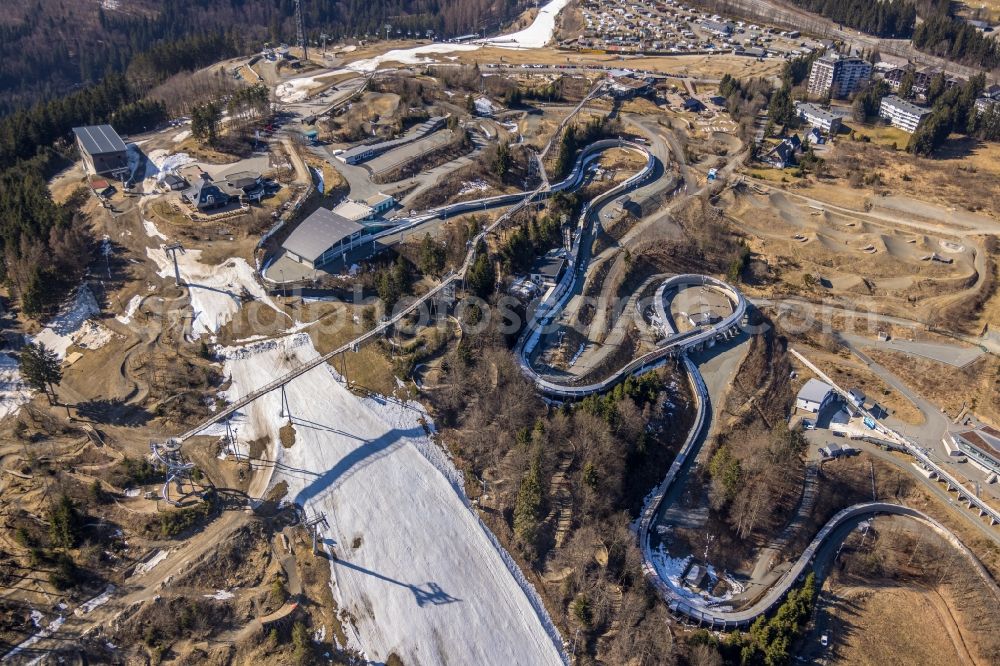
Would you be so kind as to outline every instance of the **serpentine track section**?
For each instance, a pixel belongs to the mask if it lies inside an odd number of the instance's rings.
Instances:
[[[181,444],[214,424],[227,418],[263,395],[277,389],[316,367],[328,362],[339,354],[357,350],[364,344],[385,333],[409,315],[418,310],[451,286],[462,281],[475,260],[478,247],[481,242],[518,212],[533,203],[540,202],[558,192],[576,190],[583,181],[587,166],[597,154],[610,149],[619,148],[641,153],[647,160],[640,171],[602,196],[615,196],[646,181],[655,172],[656,158],[642,145],[622,139],[605,139],[590,144],[579,155],[570,174],[562,181],[549,185],[542,185],[530,192],[465,202],[430,210],[426,214],[412,218],[404,227],[411,228],[437,217],[445,217],[498,205],[513,204],[506,212],[472,239],[469,250],[461,267],[446,277],[439,285],[397,312],[393,316],[357,338],[290,371],[284,375],[242,397],[184,433],[155,446],[171,451],[177,451]],[[397,226],[391,230],[397,233],[401,227]]]

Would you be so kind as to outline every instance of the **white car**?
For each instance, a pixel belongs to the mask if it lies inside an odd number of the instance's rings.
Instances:
[[[829,643],[828,635],[826,633],[822,634],[820,638],[820,642],[823,647],[827,647]]]

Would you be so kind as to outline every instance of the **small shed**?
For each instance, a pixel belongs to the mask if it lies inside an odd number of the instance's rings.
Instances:
[[[855,406],[862,407],[866,399],[865,393],[861,390],[857,388],[853,388],[848,391],[849,398]]]

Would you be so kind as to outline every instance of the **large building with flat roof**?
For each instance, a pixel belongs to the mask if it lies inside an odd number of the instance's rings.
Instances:
[[[798,116],[810,125],[819,129],[831,135],[835,135],[839,131],[841,124],[841,117],[817,105],[809,103],[797,102],[796,109]]]
[[[73,129],[76,138],[76,142],[87,171],[91,174],[112,177],[122,181],[129,173],[127,151],[125,143],[111,126],[103,125],[78,127]]]
[[[413,142],[428,135],[444,126],[448,117],[433,117],[415,126],[402,136],[398,138],[382,142],[370,144],[361,144],[345,151],[338,156],[346,163],[352,165],[361,163],[394,149]]]
[[[368,235],[364,226],[324,208],[319,208],[300,222],[281,246],[291,259],[314,269],[321,267],[361,244]]]
[[[959,451],[967,456],[970,461],[991,473],[1000,474],[1000,431],[989,426],[983,426],[978,428],[959,432],[949,433],[950,438]]]
[[[920,107],[897,96],[891,95],[882,99],[879,110],[879,116],[888,121],[892,126],[902,129],[907,132],[914,133],[926,117],[930,115],[930,110],[925,107]]]

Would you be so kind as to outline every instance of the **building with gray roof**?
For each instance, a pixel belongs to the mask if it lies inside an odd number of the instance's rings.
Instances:
[[[129,175],[127,151],[125,143],[111,126],[103,125],[78,127],[73,129],[76,138],[76,142],[87,171],[92,174],[110,176],[120,180]]]
[[[287,256],[293,260],[314,269],[324,265],[364,242],[367,237],[367,231],[364,226],[326,209],[321,207],[302,220],[282,245]]]
[[[391,140],[369,144],[361,144],[343,152],[339,156],[345,163],[353,165],[361,163],[394,149],[413,142],[430,134],[444,126],[447,117],[433,117],[415,126],[402,136]]]
[[[880,105],[879,114],[882,118],[888,120],[890,124],[912,134],[931,113],[928,108],[918,106],[895,95],[891,95],[883,98]]]
[[[829,134],[834,135],[839,131],[841,124],[841,117],[817,105],[803,102],[796,102],[795,106],[798,116],[810,125],[819,129]]]
[[[833,389],[830,385],[815,378],[810,378],[797,394],[796,407],[813,413],[817,413],[831,401],[835,396]]]

